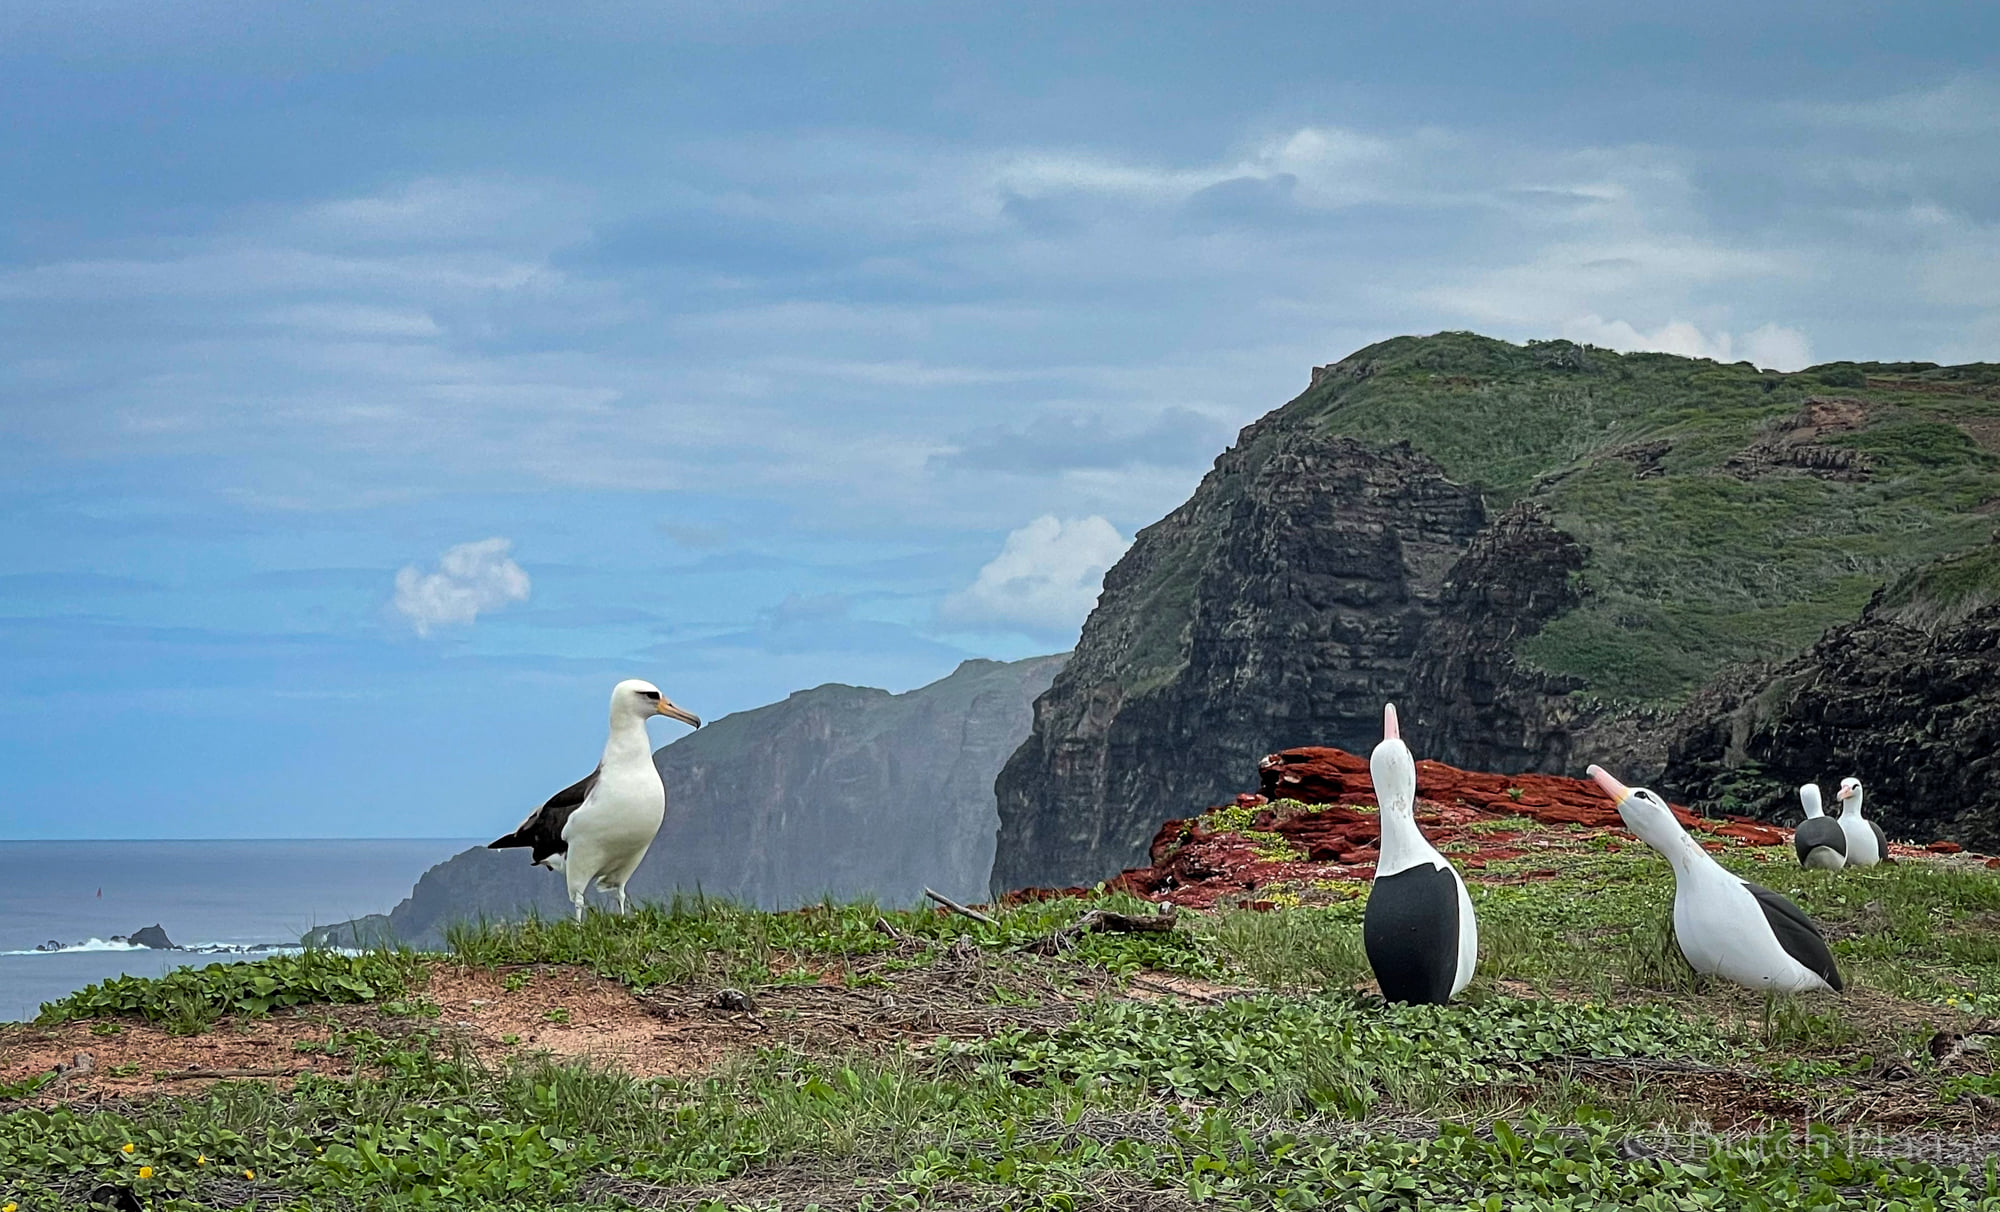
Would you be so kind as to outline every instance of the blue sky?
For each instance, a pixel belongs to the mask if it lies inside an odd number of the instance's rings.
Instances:
[[[11,1],[0,16],[0,626],[0,836],[455,836],[497,833],[595,761],[609,684],[642,675],[711,719],[829,680],[909,689],[974,656],[1015,657],[1068,647],[1106,566],[1134,532],[1180,502],[1236,429],[1302,389],[1309,369],[1386,335],[1456,328],[1797,365],[1842,358],[2000,361],[2000,10],[1991,5],[1757,4],[1610,5],[606,4],[162,4]]]

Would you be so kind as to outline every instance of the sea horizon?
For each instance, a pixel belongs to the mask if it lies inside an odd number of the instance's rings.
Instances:
[[[394,908],[426,869],[481,841],[464,838],[282,838],[0,839],[0,868],[16,874],[0,885],[0,1021],[31,1019],[42,1004],[102,980],[125,974],[157,976],[179,967],[256,958],[256,954],[206,954],[115,945],[111,940],[157,923],[178,947],[274,945],[296,947],[306,930]],[[64,949],[39,953],[33,948],[53,941]]]

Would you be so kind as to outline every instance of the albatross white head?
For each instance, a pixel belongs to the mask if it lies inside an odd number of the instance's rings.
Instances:
[[[1588,775],[1615,803],[1620,816],[1629,831],[1665,857],[1678,869],[1695,856],[1707,857],[1687,834],[1665,801],[1650,789],[1628,787],[1598,765],[1590,765]]]
[[[617,684],[611,693],[610,713],[614,727],[621,722],[634,721],[643,726],[645,720],[655,715],[663,715],[697,728],[703,724],[699,717],[679,707],[670,700],[652,683],[637,679],[628,679]]]
[[[1821,792],[1817,783],[1808,783],[1800,786],[1798,792],[1803,808],[1806,819],[1817,819],[1823,816]]]
[[[1851,816],[1856,819],[1863,819],[1863,808],[1864,794],[1862,784],[1858,778],[1850,776],[1842,780],[1836,798],[1842,802],[1842,818]]]
[[[1383,738],[1371,752],[1370,773],[1379,808],[1378,876],[1395,874],[1424,860],[1438,861],[1436,853],[1418,830],[1414,817],[1417,779],[1413,754],[1401,737],[1395,706],[1391,703],[1384,708]]]
[[[1385,818],[1392,812],[1413,821],[1416,784],[1416,775],[1413,754],[1400,735],[1399,723],[1395,707],[1389,703],[1384,710],[1383,740],[1374,747],[1370,760],[1371,778],[1381,812]]]

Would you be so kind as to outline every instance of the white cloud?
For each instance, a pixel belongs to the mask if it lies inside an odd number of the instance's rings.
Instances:
[[[1376,196],[1381,187],[1378,178],[1394,159],[1399,147],[1390,140],[1333,127],[1304,127],[1264,139],[1240,157],[1189,168],[1162,168],[1087,154],[1030,152],[1007,159],[994,170],[991,187],[1002,193],[1035,197],[1072,191],[1176,202],[1205,189],[1236,180],[1267,181],[1283,177],[1295,180],[1312,200],[1338,205]]]
[[[472,623],[480,613],[491,611],[512,602],[528,600],[531,589],[530,577],[510,556],[511,540],[496,537],[454,546],[442,554],[436,571],[424,572],[415,565],[406,566],[396,574],[394,607],[409,620],[419,636],[427,636],[437,627]]]
[[[1104,517],[1096,515],[1065,521],[1047,514],[1008,534],[1000,554],[982,568],[971,586],[946,598],[940,612],[947,623],[996,624],[1049,632],[1065,631],[1079,626],[1098,598],[1104,574],[1131,544]]]
[[[1561,327],[1561,335],[1568,339],[1627,352],[1641,351],[1660,352],[1725,362],[1747,360],[1763,368],[1791,371],[1812,364],[1810,342],[1801,330],[1768,323],[1738,338],[1726,330],[1714,329],[1706,331],[1686,320],[1674,319],[1648,333],[1624,320],[1607,320],[1593,313],[1568,320]]]

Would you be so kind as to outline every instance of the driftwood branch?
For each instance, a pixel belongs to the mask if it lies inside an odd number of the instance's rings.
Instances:
[[[1097,932],[1142,933],[1171,931],[1177,923],[1177,913],[1171,906],[1156,914],[1128,914],[1093,908],[1070,924],[1029,945],[1028,950],[1045,955],[1053,955],[1071,947],[1085,934]]]
[[[997,925],[995,919],[985,914],[962,905],[928,887],[922,889],[925,896],[953,913],[987,925]]]
[[[203,1069],[191,1068],[186,1070],[162,1072],[155,1075],[157,1080],[168,1081],[191,1079],[213,1079],[259,1077],[294,1077],[310,1071],[272,1068],[211,1068]]]

